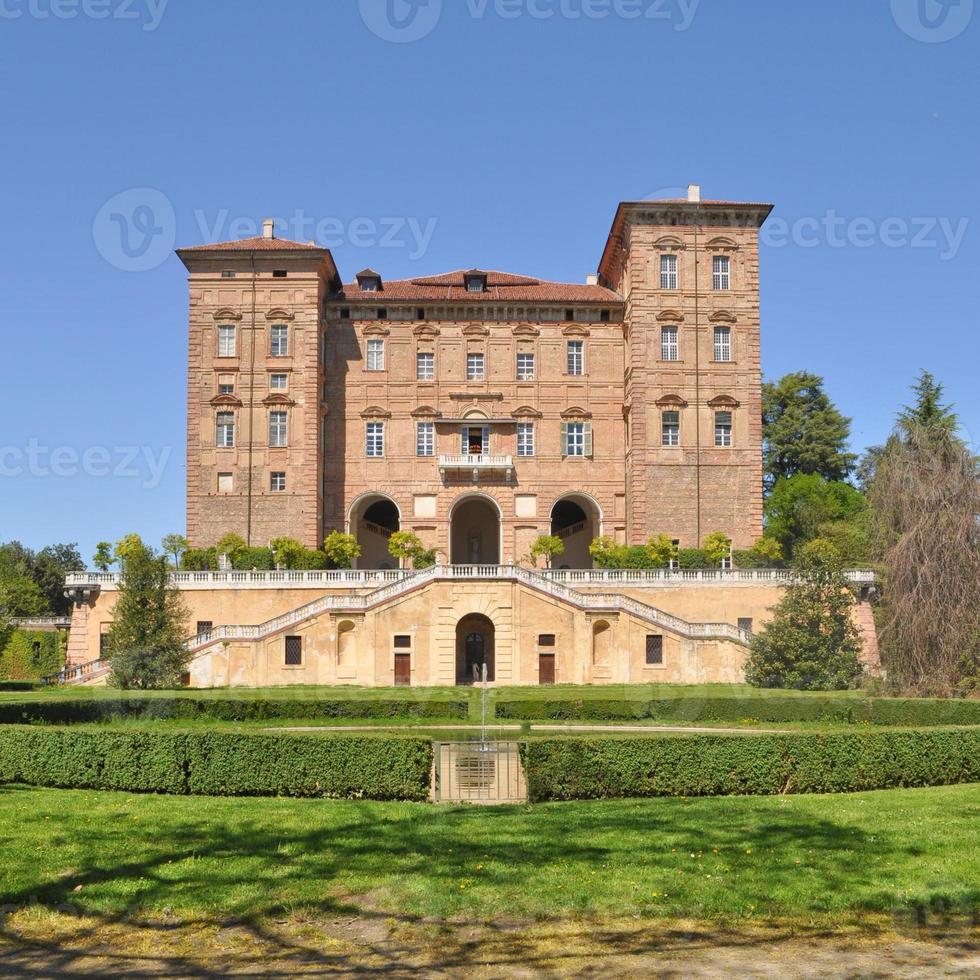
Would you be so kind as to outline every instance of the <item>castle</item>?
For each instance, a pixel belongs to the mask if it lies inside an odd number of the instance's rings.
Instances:
[[[368,268],[344,283],[328,249],[278,238],[271,220],[260,237],[177,250],[189,274],[187,536],[192,547],[209,547],[231,531],[257,547],[287,536],[316,549],[333,530],[356,536],[361,554],[349,572],[184,573],[176,577],[198,620],[190,678],[192,685],[309,683],[466,684],[484,664],[495,683],[740,680],[750,628],[766,618],[786,579],[772,572],[622,573],[593,571],[589,545],[599,536],[634,545],[663,534],[682,547],[699,547],[708,533],[723,531],[737,548],[749,547],[762,535],[762,436],[758,233],[772,209],[768,204],[705,200],[693,185],[686,199],[620,203],[595,274],[576,285],[475,268],[399,281]],[[115,578],[86,572],[69,583],[79,590],[72,662],[91,663],[111,616]],[[437,568],[419,574],[398,567],[387,546],[395,531],[412,531],[439,556]],[[559,536],[565,551],[545,573],[521,567],[535,539]]]

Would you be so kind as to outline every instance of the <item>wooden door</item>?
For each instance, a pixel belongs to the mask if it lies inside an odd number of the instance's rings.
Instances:
[[[541,653],[539,656],[539,683],[542,685],[552,685],[556,683],[556,656],[552,653]]]
[[[395,686],[411,686],[411,654],[395,653],[394,674],[394,682]]]

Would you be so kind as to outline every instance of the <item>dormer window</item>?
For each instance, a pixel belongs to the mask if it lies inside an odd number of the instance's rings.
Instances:
[[[382,278],[380,274],[370,269],[366,269],[356,275],[359,288],[364,292],[380,292],[382,289]]]
[[[468,293],[485,293],[487,285],[487,274],[479,270],[471,270],[465,274],[465,288]]]

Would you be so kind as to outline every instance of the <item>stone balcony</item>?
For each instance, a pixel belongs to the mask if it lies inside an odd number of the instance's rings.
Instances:
[[[497,455],[462,455],[441,455],[439,461],[441,479],[446,480],[448,474],[471,474],[473,483],[478,483],[484,478],[491,477],[495,474],[503,474],[507,483],[511,482],[513,475],[513,457]]]

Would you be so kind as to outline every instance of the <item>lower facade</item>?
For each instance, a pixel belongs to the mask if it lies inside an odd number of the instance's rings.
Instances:
[[[185,681],[189,687],[270,687],[300,685],[412,686],[507,685],[680,683],[742,683],[752,632],[766,623],[788,580],[788,573],[775,571],[670,573],[577,571],[540,573],[516,566],[441,566],[422,572],[273,572],[181,573],[175,577],[190,615],[192,658]],[[118,581],[113,575],[74,575],[77,602],[69,642],[69,682],[104,682],[105,669],[100,660],[115,605]],[[865,640],[865,658],[869,669],[877,668],[877,647],[867,605],[858,604],[854,613]]]

